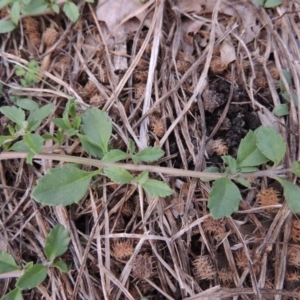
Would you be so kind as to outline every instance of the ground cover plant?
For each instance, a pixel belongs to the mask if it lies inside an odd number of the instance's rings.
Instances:
[[[223,1],[148,2],[130,1],[125,4],[101,0],[93,5],[83,2],[76,6],[78,22],[57,11],[53,19],[43,12],[37,17],[15,14],[25,2],[0,2],[2,22],[13,21],[15,30],[1,36],[1,102],[0,161],[2,226],[4,230],[0,237],[1,262],[8,260],[17,272],[42,272],[41,280],[25,286],[1,270],[0,288],[2,297],[22,297],[78,299],[197,299],[208,298],[247,299],[273,297],[285,299],[297,296],[299,277],[299,222],[296,216],[300,210],[298,179],[299,174],[298,119],[299,73],[295,62],[299,56],[297,44],[299,19],[297,3],[278,1],[242,1],[230,3]],[[70,237],[70,244],[63,257],[70,267],[64,273],[48,267],[56,265],[45,247],[50,229],[57,223]]]

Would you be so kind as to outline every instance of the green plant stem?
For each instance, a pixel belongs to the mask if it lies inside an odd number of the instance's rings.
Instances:
[[[101,169],[104,167],[120,167],[127,170],[136,171],[146,171],[158,173],[167,174],[173,176],[181,177],[185,177],[204,178],[214,180],[226,176],[223,173],[215,173],[194,171],[190,170],[176,169],[171,168],[148,165],[141,165],[118,163],[104,163],[100,160],[66,155],[53,154],[45,153],[41,153],[34,156],[35,159],[43,159],[68,162],[81,164],[93,166]],[[291,169],[281,169],[279,170],[269,170],[259,171],[251,173],[247,173],[232,175],[227,176],[229,179],[233,179],[239,177],[245,178],[256,177],[274,177],[280,175],[286,174],[292,171]],[[3,160],[21,158],[26,158],[29,153],[23,152],[2,152],[0,155],[0,161]]]

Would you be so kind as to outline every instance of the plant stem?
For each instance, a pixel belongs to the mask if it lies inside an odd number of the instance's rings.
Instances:
[[[100,159],[95,159],[64,155],[44,153],[41,153],[34,156],[35,159],[44,159],[69,162],[93,166],[101,169],[105,167],[120,167],[127,170],[136,171],[146,171],[165,174],[178,177],[187,177],[202,178],[214,180],[225,176],[224,174],[220,173],[201,172],[197,171],[189,170],[178,169],[148,165],[141,165],[118,163],[103,163]],[[273,177],[277,175],[284,174],[291,172],[291,169],[282,169],[280,170],[269,170],[259,171],[251,173],[246,173],[235,175],[227,175],[231,179],[239,177],[247,178],[252,177]],[[0,155],[0,160],[14,159],[21,158],[26,158],[29,153],[23,152],[2,152]]]

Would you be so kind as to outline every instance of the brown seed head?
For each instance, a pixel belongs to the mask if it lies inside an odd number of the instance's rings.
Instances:
[[[292,223],[290,235],[290,239],[294,242],[296,242],[296,243],[300,241],[300,220],[293,220]]]
[[[228,153],[228,147],[226,143],[222,139],[218,139],[213,142],[212,149],[216,154],[220,156],[223,155],[227,155]]]
[[[203,280],[209,280],[213,279],[215,272],[215,270],[209,255],[203,255],[201,256],[200,256],[195,260],[193,264],[194,266],[194,272],[196,276]]]
[[[227,65],[224,63],[220,57],[213,57],[211,61],[210,66],[211,71],[215,74],[221,74],[227,69]]]
[[[207,217],[202,224],[202,227],[205,233],[208,233],[213,235],[214,236],[225,232],[225,224],[224,220],[218,220],[211,218],[213,217]]]
[[[120,259],[124,259],[129,257],[133,254],[134,250],[132,243],[130,240],[126,240],[124,241],[118,241],[113,245],[112,250],[112,254],[115,258]]]
[[[287,272],[285,278],[287,282],[299,282],[300,280],[300,274],[296,271],[292,272],[294,271],[290,272]]]
[[[279,203],[279,192],[272,188],[267,188],[269,189],[264,189],[259,192],[256,197],[259,203],[259,205],[264,206],[275,205]],[[277,211],[277,209],[271,209],[273,208],[267,210],[271,212]]]
[[[140,254],[135,257],[132,267],[133,275],[136,278],[143,279],[147,279],[153,276],[154,275],[153,264],[153,257],[146,253],[147,254]]]
[[[58,38],[58,32],[53,28],[47,28],[45,32],[43,34],[43,39],[45,44],[47,48],[52,46],[56,41]]]
[[[288,264],[291,265],[298,267],[300,267],[300,251],[299,247],[291,246],[289,246],[287,252],[287,256]]]

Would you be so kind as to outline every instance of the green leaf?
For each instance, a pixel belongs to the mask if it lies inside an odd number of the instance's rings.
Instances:
[[[47,275],[47,268],[41,264],[35,264],[37,265],[33,265],[30,269],[26,270],[24,274],[20,277],[16,283],[16,287],[20,289],[20,290],[29,289],[33,288],[37,286],[42,282],[44,281]]]
[[[0,9],[1,9],[10,4],[13,3],[13,0],[0,0]]]
[[[237,163],[239,168],[244,167],[251,167],[260,165],[268,161],[269,159],[263,155],[256,145],[256,136],[254,132],[250,130],[247,134],[244,139],[242,139],[238,149],[237,158]]]
[[[80,116],[76,116],[73,121],[73,126],[75,129],[79,129],[81,124],[81,117]]]
[[[294,161],[292,164],[292,172],[298,177],[300,177],[300,162],[298,161]]]
[[[278,6],[282,4],[284,0],[267,0],[264,5],[265,8],[270,8]]]
[[[33,99],[26,98],[22,98],[24,99],[17,99],[14,103],[21,108],[26,110],[33,111],[39,108],[39,107],[38,103],[32,100]]]
[[[111,150],[105,154],[102,160],[105,163],[112,163],[127,159],[128,157],[127,153],[126,153],[122,151],[117,149],[112,149],[114,150]]]
[[[175,192],[165,183],[157,180],[151,179],[149,179],[142,184],[141,185],[146,192],[151,196],[156,197],[164,197],[172,195]]]
[[[6,252],[2,251],[0,251],[0,274],[11,272],[16,270],[20,270],[19,266],[16,263],[12,255]]]
[[[23,110],[14,106],[3,106],[0,108],[0,112],[2,113],[9,119],[22,127],[23,123],[24,120],[25,122],[25,114]]]
[[[10,142],[14,140],[13,136],[0,136],[0,146],[1,146],[6,143]]]
[[[19,141],[13,144],[9,149],[10,151],[23,152],[29,152],[30,150],[25,142],[22,140],[23,141]]]
[[[51,9],[57,14],[59,14],[60,10],[58,5],[54,3],[54,4],[51,5]]]
[[[214,219],[219,219],[227,216],[229,217],[234,211],[238,209],[239,203],[242,197],[238,188],[230,179],[224,177],[218,179],[213,183],[208,202],[208,207]]]
[[[147,162],[152,162],[156,161],[161,158],[164,154],[165,152],[161,149],[157,147],[147,147],[136,154],[135,157],[136,158],[140,161]]]
[[[291,81],[291,76],[289,71],[283,69],[282,71],[282,75],[283,75],[288,85],[290,85]],[[280,80],[280,90],[281,94],[287,91],[286,90],[286,89],[284,84],[282,80]]]
[[[109,141],[111,137],[112,131],[112,122],[106,113],[100,110],[93,108],[88,108],[82,116],[82,123],[81,127],[84,133],[88,138],[92,142],[97,145],[101,147],[104,153],[108,152],[108,147]]]
[[[21,9],[23,15],[31,15],[40,14],[44,12],[49,6],[49,4],[44,0],[31,0],[29,4],[24,6],[23,5],[22,11]]]
[[[20,16],[20,5],[19,1],[14,1],[12,6],[11,9],[11,15],[10,13],[12,21],[17,27],[18,25],[18,24]]]
[[[57,205],[64,205],[64,206],[79,202],[84,196],[88,190],[91,178],[95,175],[95,172],[87,172],[68,166],[62,166],[62,167],[50,169],[48,174],[44,175],[41,179],[39,179],[36,186],[31,193],[31,197],[36,201],[43,204],[52,206]]]
[[[279,116],[284,116],[289,114],[289,109],[287,104],[278,104],[280,105],[276,105],[272,111],[275,115],[281,117]]]
[[[130,182],[133,178],[133,176],[126,170],[122,168],[118,167],[108,167],[103,169],[104,173],[107,177],[108,177],[113,181],[119,184],[125,184]]]
[[[256,167],[243,167],[239,169],[239,172],[244,173],[250,173],[259,171],[260,170]]]
[[[265,0],[254,0],[258,5],[263,6]]]
[[[144,171],[138,175],[134,180],[134,182],[136,182],[138,184],[143,185],[149,178],[149,171]]]
[[[66,273],[67,273],[69,269],[66,263],[61,260],[55,260],[52,264],[53,267],[55,267],[61,271],[61,272]]]
[[[97,145],[92,142],[89,138],[83,135],[77,134],[77,135],[79,138],[85,151],[89,154],[95,157],[102,158],[104,154],[102,149]]]
[[[131,139],[129,139],[129,153],[132,155],[134,153],[135,149],[135,144],[133,140]]]
[[[226,155],[228,156],[223,156],[221,157],[222,159],[228,166],[231,174],[235,174],[237,171],[237,163],[236,158],[235,160],[232,156]]]
[[[13,23],[17,26],[18,26],[18,24],[20,16],[20,3],[18,1],[14,1],[14,2],[11,8],[11,18]]]
[[[77,6],[73,3],[68,1],[68,2],[65,3],[63,7],[63,10],[66,15],[72,22],[76,22],[78,20],[79,16],[79,11]]]
[[[16,27],[16,26],[12,21],[0,20],[0,34],[8,33],[9,32],[15,29]]]
[[[24,136],[24,140],[27,145],[31,151],[35,154],[36,154],[42,151],[43,146],[44,142],[44,140],[40,135],[36,134],[25,134]]]
[[[293,93],[291,93],[291,94],[286,91],[282,93],[281,92],[282,97],[289,102],[291,102],[292,99],[296,108],[297,106],[298,108],[298,99],[297,95],[296,95]]]
[[[26,72],[24,68],[18,65],[16,65],[15,70],[15,74],[18,76],[22,76],[26,74]]]
[[[276,180],[280,182],[284,189],[284,196],[288,204],[288,205],[293,213],[299,213],[300,211],[300,188],[296,185],[283,179],[275,178]]]
[[[70,238],[68,232],[63,225],[59,224],[57,224],[50,232],[46,240],[45,246],[44,248],[44,252],[48,260],[48,261],[53,262],[55,258],[56,258],[62,255],[67,251]]]
[[[43,119],[47,118],[54,110],[55,106],[54,104],[49,104],[42,106],[43,107],[37,109],[30,113],[30,114],[27,120],[29,122],[29,126],[28,127],[30,131],[33,131],[37,129],[40,125]]]
[[[247,188],[251,188],[251,186],[250,182],[243,178],[234,178],[233,180],[238,183],[242,185]]]
[[[1,298],[0,300],[23,300],[23,297],[21,291],[17,288],[14,289],[10,292]]]
[[[65,130],[68,130],[70,127],[64,122],[63,118],[53,118],[52,121],[56,126]]]
[[[272,128],[270,127],[260,127],[256,130],[257,146],[262,154],[270,160],[274,162],[275,166],[278,165],[284,156],[286,151],[286,144],[283,140],[282,136],[278,133]]]
[[[92,3],[94,3],[94,0],[85,0],[85,2]]]
[[[219,168],[217,167],[212,166],[210,167],[209,167],[203,170],[203,172],[212,173],[217,173],[219,172]],[[208,182],[214,180],[212,179],[207,178],[203,177],[200,177],[200,180],[203,182]]]

